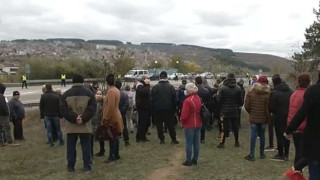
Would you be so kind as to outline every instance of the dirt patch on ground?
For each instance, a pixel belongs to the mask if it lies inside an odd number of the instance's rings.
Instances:
[[[180,149],[176,152],[175,153],[170,161],[169,160],[168,166],[161,168],[155,170],[147,179],[154,180],[176,180],[181,178],[180,174],[181,170],[183,167],[182,165],[184,153],[183,149],[178,148]]]

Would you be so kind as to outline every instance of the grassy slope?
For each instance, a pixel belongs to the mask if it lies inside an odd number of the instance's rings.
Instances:
[[[242,179],[283,179],[282,173],[292,165],[293,161],[293,155],[290,155],[290,162],[273,162],[268,159],[261,160],[257,158],[255,162],[247,162],[242,158],[248,153],[249,145],[249,127],[246,121],[246,115],[243,116],[243,127],[240,132],[240,139],[241,147],[236,149],[233,145],[233,137],[227,140],[226,145],[226,149],[222,150],[215,147],[218,143],[217,136],[217,128],[207,134],[206,145],[201,145],[199,163],[197,167],[173,167],[171,162],[175,153],[180,151],[184,155],[183,131],[177,127],[177,133],[181,143],[177,146],[170,145],[167,134],[167,144],[162,146],[158,144],[155,127],[151,132],[149,138],[152,142],[144,144],[137,144],[132,140],[129,148],[123,146],[123,140],[121,139],[120,152],[122,159],[115,163],[106,165],[102,162],[107,158],[94,158],[94,171],[89,174],[83,173],[80,146],[77,147],[78,153],[76,168],[76,172],[71,174],[66,171],[66,145],[62,146],[57,145],[51,149],[47,145],[43,123],[39,121],[39,117],[37,113],[32,113],[24,124],[26,141],[22,142],[20,147],[1,147],[0,152],[1,164],[0,169],[1,179],[92,179],[148,179],[149,175],[158,170],[164,167],[172,167],[177,172],[179,179]],[[95,152],[98,152],[98,143],[95,143]],[[267,153],[269,157],[275,153]],[[177,160],[182,162],[184,158]],[[108,143],[105,148],[108,149]],[[256,153],[258,156],[258,148]],[[165,179],[173,179],[169,177]],[[132,139],[133,135],[130,133]]]

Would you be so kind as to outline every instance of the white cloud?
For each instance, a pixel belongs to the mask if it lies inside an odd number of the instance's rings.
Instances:
[[[0,39],[10,40],[20,38],[36,38],[71,37],[87,39],[115,39],[137,43],[144,42],[168,42],[180,44],[193,44],[216,48],[231,48],[236,51],[268,53],[285,56],[291,53],[294,45],[304,41],[304,31],[316,18],[312,12],[313,8],[317,8],[319,2],[315,0],[294,1],[290,0],[271,0],[267,1],[245,0],[139,0],[132,1],[128,0],[42,0],[0,0]]]

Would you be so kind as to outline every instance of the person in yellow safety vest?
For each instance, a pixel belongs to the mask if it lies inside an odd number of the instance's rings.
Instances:
[[[65,81],[66,79],[66,75],[65,74],[61,74],[61,87],[64,86],[65,88],[66,84]]]
[[[27,90],[27,77],[24,73],[22,76],[22,90],[25,86]]]

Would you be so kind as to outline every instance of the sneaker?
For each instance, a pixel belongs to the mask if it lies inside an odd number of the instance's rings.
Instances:
[[[49,147],[53,147],[55,145],[53,144],[49,144]]]
[[[260,159],[265,159],[266,157],[266,155],[264,154],[260,154]]]
[[[255,158],[253,156],[249,155],[248,155],[243,158],[246,160],[251,161],[255,161]]]
[[[194,158],[191,162],[192,165],[197,165],[197,160],[194,160]]]
[[[172,139],[171,144],[179,144],[179,141],[175,140],[173,140]]]
[[[267,146],[265,149],[266,152],[276,151],[273,146]]]
[[[86,173],[90,173],[92,170],[92,166],[90,164],[89,166],[85,166],[84,169],[85,174]]]
[[[160,144],[165,144],[165,142],[166,141],[162,140],[161,139]]]
[[[71,173],[75,171],[74,167],[68,167],[68,172]]]
[[[285,155],[284,157],[284,161],[288,161],[289,160],[288,155]]]
[[[236,142],[235,145],[235,147],[240,147],[240,146],[239,142]]]
[[[21,145],[17,143],[16,143],[8,143],[7,146],[10,147],[16,147]]]
[[[182,163],[182,165],[187,166],[191,166],[192,165],[191,162],[186,161]]]
[[[225,147],[225,145],[221,143],[216,147],[219,148],[224,149]]]
[[[281,162],[286,161],[283,159],[285,158],[281,156],[277,154],[278,155],[273,156],[275,157],[269,158],[273,161],[280,161],[278,162],[283,161]]]
[[[113,156],[114,157],[109,157],[107,161],[104,162],[107,163],[107,164],[113,162],[117,160],[117,158]]]
[[[100,157],[104,156],[104,152],[99,152],[95,154],[96,157]]]

